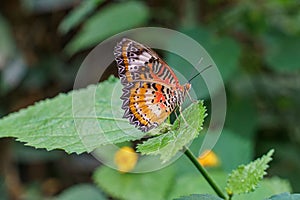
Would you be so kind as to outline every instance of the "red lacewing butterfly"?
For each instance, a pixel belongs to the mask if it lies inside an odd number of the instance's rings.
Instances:
[[[114,53],[115,59],[118,65],[118,71],[121,82],[123,86],[121,100],[123,100],[122,108],[125,112],[123,117],[128,118],[130,123],[138,127],[141,131],[146,132],[158,126],[165,121],[167,117],[171,114],[176,107],[180,107],[184,100],[191,86],[190,82],[180,86],[179,81],[172,69],[151,49],[148,47],[135,41],[125,38],[124,38],[115,46]]]

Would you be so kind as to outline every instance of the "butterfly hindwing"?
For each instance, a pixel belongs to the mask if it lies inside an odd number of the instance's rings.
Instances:
[[[175,94],[171,92],[171,89],[160,84],[149,82],[136,82],[132,87],[128,88],[124,87],[123,90],[123,94],[121,98],[123,101],[122,107],[125,111],[124,117],[129,119],[131,123],[138,126],[143,131],[147,131],[161,124],[170,114],[176,106],[176,102],[173,94]]]

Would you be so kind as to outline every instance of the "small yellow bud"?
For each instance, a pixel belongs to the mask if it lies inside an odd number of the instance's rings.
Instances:
[[[134,150],[133,148],[126,146],[125,146],[121,148],[115,153],[114,160],[115,164],[117,165],[119,171],[124,173],[129,172],[135,167],[138,159],[138,155]]]
[[[207,167],[212,167],[219,166],[220,162],[218,157],[217,156],[213,151],[209,150],[205,150],[198,158],[198,161],[202,166]]]

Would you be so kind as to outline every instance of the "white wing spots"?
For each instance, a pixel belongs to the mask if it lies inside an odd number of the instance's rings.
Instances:
[[[129,61],[130,64],[132,65],[145,66],[145,61],[139,60],[140,59],[130,58]]]
[[[128,67],[128,71],[133,72],[135,72],[139,70],[139,67],[135,65],[129,65]]]
[[[159,105],[160,104],[153,104],[149,106],[149,108],[153,114],[157,115],[155,116],[157,117],[161,116],[162,112],[162,110]]]
[[[143,54],[139,55],[139,59],[143,61],[149,61],[152,57],[150,54],[143,52]]]
[[[135,102],[134,105],[135,108],[137,113],[142,117],[145,119],[143,120],[145,120],[149,123],[151,124],[152,123],[150,118],[148,117],[147,116],[145,113],[143,113],[141,108],[139,108],[139,103],[137,102]]]
[[[147,121],[149,122],[147,123],[151,123],[151,119],[146,116],[146,114],[142,114],[140,113],[143,118]]]

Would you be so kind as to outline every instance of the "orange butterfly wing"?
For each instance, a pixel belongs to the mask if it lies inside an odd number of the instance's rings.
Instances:
[[[182,103],[185,95],[184,87],[180,85],[178,80],[175,74],[167,64],[151,49],[139,43],[129,39],[125,38],[117,44],[114,51],[115,59],[118,65],[118,70],[122,85],[124,86],[121,98],[123,101],[122,107],[125,111],[124,118],[128,118],[131,124],[137,126],[141,130],[145,132],[154,128],[161,124],[170,114],[174,109]]]

